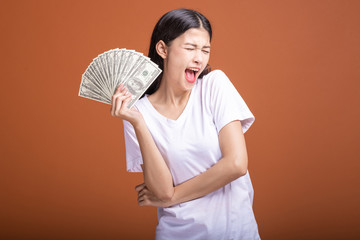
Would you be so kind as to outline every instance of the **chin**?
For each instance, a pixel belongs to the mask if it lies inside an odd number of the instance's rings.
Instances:
[[[195,84],[197,80],[197,78],[194,82],[190,82],[186,80],[185,79],[185,84],[184,89],[185,87],[186,91],[191,91]]]

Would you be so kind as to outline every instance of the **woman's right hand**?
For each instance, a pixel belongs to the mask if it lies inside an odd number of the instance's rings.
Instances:
[[[112,98],[111,115],[115,117],[118,117],[125,120],[129,122],[134,126],[143,120],[142,116],[140,112],[134,108],[129,109],[128,104],[131,100],[131,94],[126,87],[123,86],[121,83],[115,92]]]
[[[136,191],[138,195],[138,205],[141,206],[147,206],[162,207],[164,208],[169,207],[171,206],[171,202],[170,200],[165,202],[159,199],[146,187],[145,183],[138,185],[135,188]]]

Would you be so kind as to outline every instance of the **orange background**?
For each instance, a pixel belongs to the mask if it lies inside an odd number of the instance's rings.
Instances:
[[[343,0],[205,1],[2,1],[0,13],[1,35],[1,152],[0,239],[152,239],[157,221],[155,208],[137,206],[134,186],[142,182],[142,175],[126,173],[122,121],[110,116],[110,106],[77,96],[82,74],[94,57],[107,50],[124,47],[147,53],[151,33],[155,24],[162,14],[175,8],[184,7],[199,10],[211,20],[214,33],[210,63],[214,69],[222,69],[230,78],[256,117],[256,121],[246,135],[249,158],[249,167],[255,191],[254,210],[261,237],[265,239],[353,239],[360,236],[359,221],[359,161],[360,31],[360,1]]]

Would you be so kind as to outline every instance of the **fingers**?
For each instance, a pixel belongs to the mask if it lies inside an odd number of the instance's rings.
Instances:
[[[145,188],[146,184],[145,186],[145,183],[143,183],[141,184],[136,186],[135,189],[138,193]]]
[[[121,83],[116,90],[114,94],[119,93],[120,93],[123,88],[123,84]]]
[[[120,84],[114,93],[112,97],[111,113],[112,117],[113,116],[115,115],[115,111],[117,102],[117,97],[122,96],[121,92],[123,89],[123,84]]]
[[[143,183],[141,184],[136,186],[135,189],[137,191],[138,195],[137,201],[139,206],[162,206],[161,203],[146,186],[145,183]]]
[[[131,95],[127,88],[122,86],[124,85],[122,84],[120,84],[112,98],[112,102],[111,113],[112,116],[119,116],[120,111],[122,110],[122,111],[126,110],[127,104],[131,99]]]
[[[138,201],[140,201],[144,200],[144,199],[146,196],[147,191],[148,190],[144,189],[138,193]]]
[[[123,112],[127,107],[126,100],[131,96],[130,93],[126,93],[125,95],[120,95],[116,97],[116,102],[114,108],[114,116],[119,116],[119,113]],[[122,94],[123,94],[123,92],[119,93]]]
[[[127,110],[125,109],[128,108],[128,103],[132,100],[131,95],[130,93],[127,93],[126,97],[123,101],[122,105],[121,105],[119,110],[121,111],[119,112],[123,111]]]
[[[138,203],[140,206],[144,206],[145,205],[150,201],[151,201],[151,196],[148,194],[150,193],[145,187],[143,190],[139,192],[138,197]]]
[[[145,200],[138,201],[138,205],[141,206],[151,206],[151,205],[149,201],[144,199]]]
[[[115,115],[115,111],[117,102],[117,97],[121,96],[122,94],[121,95],[121,91],[123,88],[123,84],[120,84],[118,88],[116,90],[113,96],[112,97],[111,115],[113,116]]]
[[[138,204],[141,206],[143,206],[147,204],[145,203],[148,199],[149,198],[148,194],[150,193],[148,189],[146,187],[145,183],[143,183],[141,184],[136,186],[135,189],[137,191],[138,195]]]

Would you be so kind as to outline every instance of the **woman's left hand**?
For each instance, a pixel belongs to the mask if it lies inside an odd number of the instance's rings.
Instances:
[[[138,205],[141,206],[145,206],[164,207],[168,207],[170,206],[170,202],[165,202],[160,200],[146,187],[145,183],[143,183],[141,184],[136,186],[135,190],[137,191],[138,195]]]

